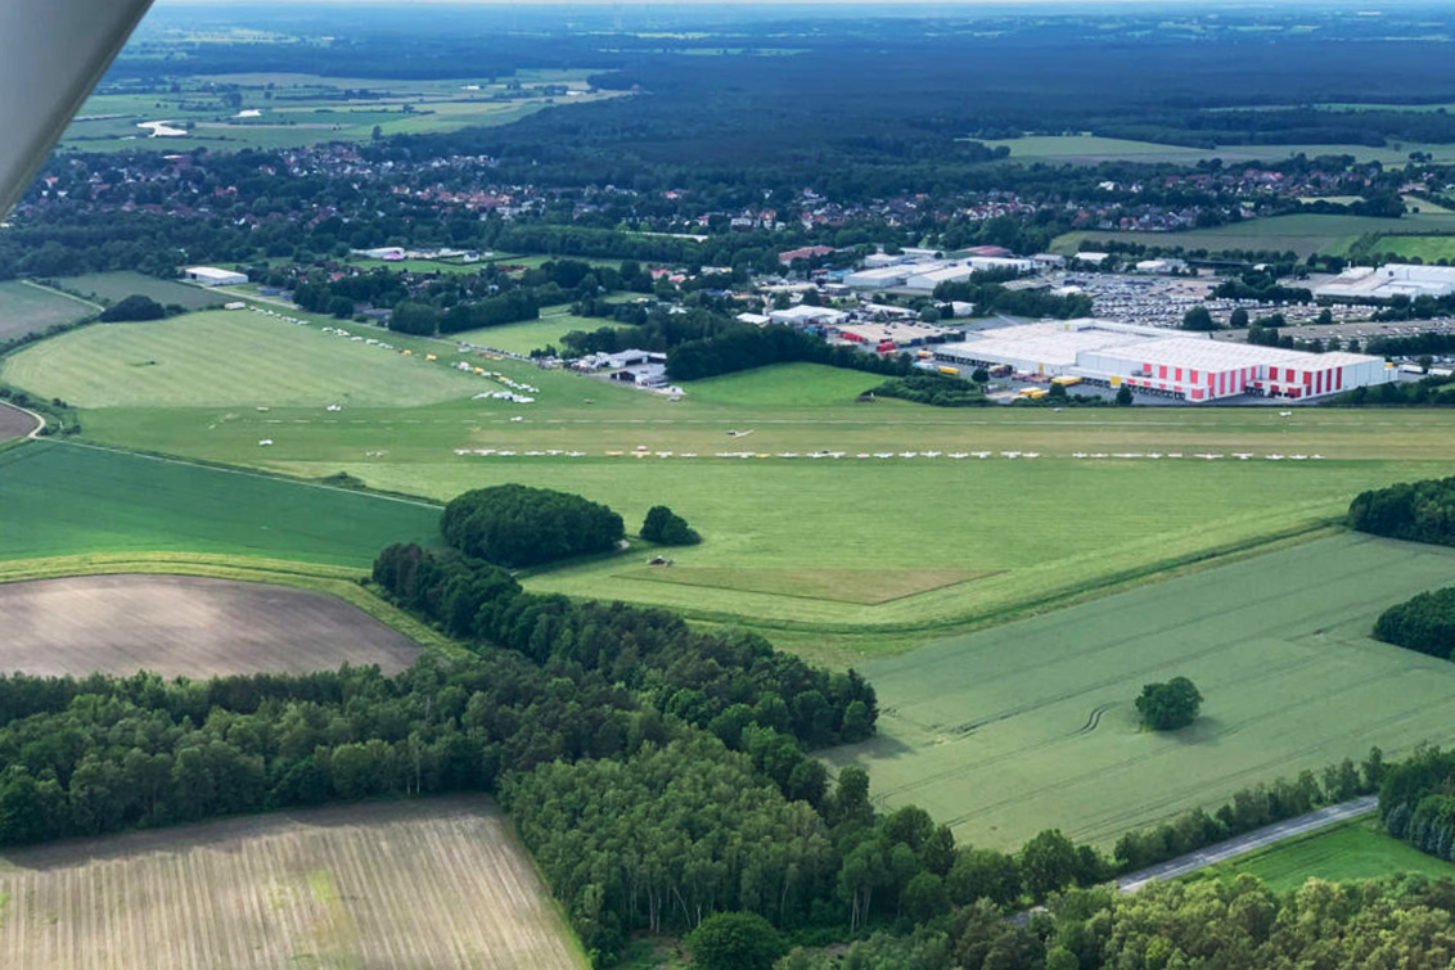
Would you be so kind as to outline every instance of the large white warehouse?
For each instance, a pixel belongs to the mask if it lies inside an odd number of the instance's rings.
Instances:
[[[1093,319],[1034,324],[984,331],[980,339],[938,346],[935,359],[964,367],[1009,365],[1019,372],[1049,376],[1075,376],[1116,387],[1125,384],[1194,402],[1207,402],[1246,394],[1293,399],[1311,399],[1397,379],[1394,367],[1378,357],[1338,352],[1319,354],[1231,342]]]
[[[1325,285],[1316,288],[1313,292],[1317,299],[1354,302],[1388,300],[1397,296],[1405,296],[1413,299],[1419,296],[1439,297],[1455,293],[1455,267],[1433,266],[1406,264],[1388,264],[1381,267],[1351,267]]]

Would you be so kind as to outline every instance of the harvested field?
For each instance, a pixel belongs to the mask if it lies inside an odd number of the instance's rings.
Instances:
[[[24,437],[35,427],[36,422],[28,413],[6,404],[0,404],[0,441]]]
[[[251,583],[193,577],[115,575],[35,581],[0,586],[0,670],[46,675],[83,675],[97,671],[124,676],[145,668],[169,677],[264,672],[300,672],[336,668],[343,664],[378,665],[388,673],[405,669],[421,651],[418,645],[349,604],[322,594]]]
[[[482,796],[324,809],[238,819],[13,852],[0,861],[0,965],[17,970],[176,970],[305,967],[390,968],[501,968],[505,970],[570,970],[586,965],[498,808]]]

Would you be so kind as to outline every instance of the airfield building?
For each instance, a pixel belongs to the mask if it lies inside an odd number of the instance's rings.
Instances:
[[[1009,366],[1017,372],[1046,378],[1073,377],[1112,387],[1126,386],[1195,403],[1202,403],[1246,395],[1307,400],[1397,379],[1395,368],[1378,357],[1340,352],[1317,354],[1222,341],[1159,329],[1092,319],[1033,324],[983,331],[973,339],[935,347],[934,360],[962,368]]]
[[[1316,288],[1313,295],[1320,300],[1334,302],[1383,302],[1398,296],[1404,296],[1413,299],[1421,296],[1440,297],[1455,293],[1455,267],[1429,266],[1406,264],[1388,264],[1381,267],[1351,267],[1329,282]]]
[[[250,281],[246,274],[221,269],[213,267],[196,266],[184,269],[184,278],[210,286],[220,286],[244,284]]]

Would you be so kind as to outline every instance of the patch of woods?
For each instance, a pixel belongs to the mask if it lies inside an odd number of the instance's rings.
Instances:
[[[1452,653],[1455,649],[1455,587],[1419,593],[1408,601],[1389,608],[1380,615],[1374,629],[1374,636],[1380,640],[1443,659],[1452,659]]]
[[[1314,878],[1292,893],[1280,896],[1249,873],[1230,880],[1158,882],[1126,895],[1109,888],[1073,891],[1054,898],[1022,925],[1007,922],[987,900],[962,909],[945,921],[923,926],[901,937],[883,931],[839,951],[795,950],[776,966],[780,970],[1146,970],[1205,968],[1220,970],[1264,970],[1299,967],[1351,970],[1379,966],[1420,968],[1442,966],[1455,940],[1455,884],[1421,875],[1396,875],[1381,880],[1338,884]]]
[[[1455,545],[1455,476],[1444,479],[1424,480],[1412,483],[1400,483],[1381,489],[1365,491],[1357,496],[1351,504],[1348,515],[1349,524],[1356,530],[1398,539],[1445,545]]]
[[[1407,761],[1391,768],[1380,790],[1379,808],[1385,829],[1390,835],[1403,840],[1425,853],[1450,861],[1455,861],[1455,793],[1455,751],[1442,751],[1437,747],[1422,744]]]
[[[651,508],[645,517],[640,533],[641,537],[648,541],[663,545],[693,545],[701,542],[701,535],[690,527],[685,519],[675,513],[668,507],[659,505]]]
[[[146,295],[134,294],[115,303],[100,313],[99,319],[103,322],[137,322],[163,319],[171,314],[169,309]],[[180,305],[175,312],[184,312]]]
[[[980,386],[974,383],[946,375],[923,371],[917,371],[905,376],[891,379],[871,389],[868,393],[875,396],[895,398],[938,407],[964,407],[985,405],[987,400]]]
[[[533,566],[569,557],[614,551],[625,535],[622,517],[607,507],[572,494],[514,484],[508,484],[466,492],[447,504],[440,527],[447,542],[466,556],[513,568]]]
[[[734,323],[714,335],[677,344],[668,350],[667,373],[675,381],[689,381],[784,362],[809,362],[894,376],[904,376],[912,372],[911,361],[904,355],[879,356],[846,346],[833,346],[816,336],[781,325],[754,326],[749,324]]]

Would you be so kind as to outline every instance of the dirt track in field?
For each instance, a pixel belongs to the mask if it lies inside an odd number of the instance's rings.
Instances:
[[[19,850],[0,859],[0,965],[10,970],[272,970],[288,967],[330,967],[387,970],[585,970],[526,854],[493,803],[482,795],[280,813]]]
[[[298,672],[336,668],[345,662],[355,665],[377,665],[391,674],[408,667],[421,651],[417,644],[353,606],[323,594],[257,584],[196,577],[117,575],[67,578],[0,585],[0,671],[47,675],[105,673],[127,675],[144,668],[166,676],[201,677],[223,673]]]
[[[23,437],[31,432],[36,427],[36,421],[27,413],[7,404],[0,403],[0,441]]]

